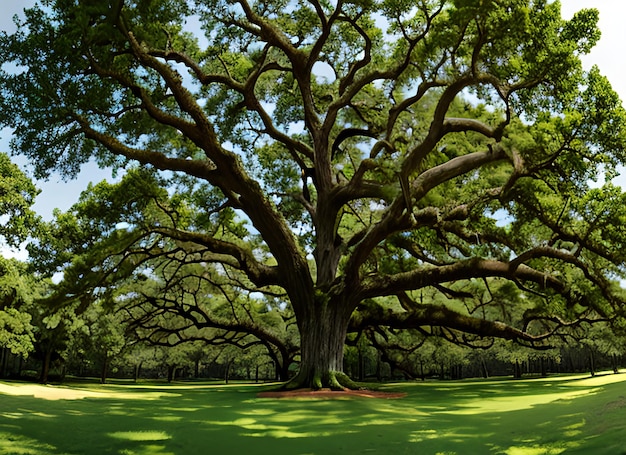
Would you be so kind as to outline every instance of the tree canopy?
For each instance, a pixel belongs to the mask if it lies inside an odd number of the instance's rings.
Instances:
[[[25,264],[14,259],[0,258],[0,349],[7,349],[16,354],[27,356],[33,349],[33,328],[31,324],[31,317],[27,310],[36,296],[34,277],[29,272]],[[0,245],[5,249],[12,247],[18,247],[36,228],[39,219],[31,208],[38,191],[31,180],[14,164],[6,154],[0,152]]]
[[[279,352],[293,317],[299,333],[300,370],[292,385],[348,386],[342,363],[346,333],[372,330],[418,330],[426,336],[437,332],[468,345],[498,336],[534,346],[582,321],[615,321],[624,311],[617,282],[624,272],[624,194],[611,184],[591,185],[602,174],[611,177],[625,160],[626,117],[620,100],[596,67],[584,73],[579,58],[598,41],[597,10],[581,10],[569,22],[560,18],[560,3],[541,0],[335,0],[208,1],[194,0],[112,0],[104,2],[47,0],[31,9],[15,34],[0,36],[0,59],[13,65],[0,73],[0,123],[15,129],[14,151],[30,157],[39,176],[55,170],[72,177],[92,157],[101,165],[128,169],[120,184],[94,186],[69,214],[59,214],[49,242],[33,245],[30,253],[49,269],[66,269],[59,295],[66,299],[106,292],[122,280],[136,288],[115,295],[117,304],[149,305],[168,319],[161,322],[247,334]],[[285,329],[278,335],[272,325],[280,319]]]

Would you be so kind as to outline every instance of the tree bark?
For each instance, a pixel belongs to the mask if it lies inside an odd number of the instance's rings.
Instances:
[[[108,370],[109,358],[107,354],[105,354],[102,364],[101,369],[101,373],[100,382],[101,384],[105,384],[107,379],[108,374]]]
[[[345,374],[343,368],[344,348],[350,314],[345,304],[334,302],[322,297],[316,299],[315,304],[309,307],[312,311],[304,317],[299,319],[299,324],[301,339],[301,362],[299,371],[295,378],[287,384],[287,388],[305,387],[314,389],[329,388],[333,390],[341,390],[347,388],[357,388],[356,384]]]
[[[489,371],[486,363],[483,357],[480,361],[483,378],[489,378]]]
[[[519,361],[520,360],[515,360],[514,367],[514,378],[517,379],[521,379],[522,377],[522,366]]]
[[[225,384],[228,384],[229,383],[230,375],[230,371],[232,363],[233,362],[232,359],[228,359],[226,364],[225,367],[224,378]]]
[[[0,378],[3,378],[7,377],[7,364],[6,360],[8,356],[8,352],[9,352],[8,348],[1,348],[0,351]]]
[[[357,346],[358,352],[358,375],[359,381],[363,381],[365,376],[364,369],[364,355],[362,349],[362,348]]]
[[[134,373],[134,382],[137,382],[140,375],[141,368],[143,363],[143,361],[141,361],[135,364]]]
[[[47,384],[48,382],[48,378],[51,361],[52,353],[52,349],[46,349],[44,356],[40,378],[40,382],[43,384]]]

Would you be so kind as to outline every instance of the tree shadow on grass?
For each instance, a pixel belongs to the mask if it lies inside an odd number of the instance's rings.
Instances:
[[[256,398],[259,387],[249,386],[207,387],[190,386],[149,388],[104,386],[96,388],[102,395],[97,398],[47,400],[30,396],[0,395],[0,454],[48,455],[53,454],[198,454],[213,453],[334,454],[380,453],[393,454],[481,454],[538,455],[586,453],[623,454],[621,434],[625,428],[626,412],[624,383],[601,385],[543,381],[508,382],[400,384],[390,389],[408,392],[405,398],[392,400],[357,398],[342,400],[282,400]]]

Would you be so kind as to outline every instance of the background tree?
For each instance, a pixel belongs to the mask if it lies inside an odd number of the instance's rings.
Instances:
[[[99,304],[91,305],[80,317],[84,324],[81,331],[74,330],[73,344],[79,344],[86,352],[87,356],[91,359],[96,361],[99,365],[101,383],[106,383],[110,368],[112,363],[121,364],[122,353],[129,343],[125,331],[126,327],[118,313],[107,311],[100,302]]]
[[[7,259],[0,257],[0,377],[5,377],[10,354],[25,358],[34,350],[32,318],[29,311],[36,297],[36,288],[34,284],[34,277],[28,273],[26,264],[13,259]]]
[[[10,355],[16,355],[23,359],[33,351],[33,329],[30,311],[39,290],[34,276],[25,264],[14,259],[0,258],[0,378],[6,374]],[[0,245],[6,249],[19,246],[35,229],[39,220],[30,207],[31,207],[38,192],[31,180],[15,165],[5,153],[0,153]]]
[[[202,250],[203,262],[227,276],[237,276],[243,289],[283,289],[300,332],[301,367],[292,385],[339,387],[352,384],[343,373],[344,342],[348,329],[441,327],[456,336],[500,337],[535,346],[561,327],[585,319],[609,320],[624,311],[610,281],[621,275],[624,258],[624,195],[609,185],[591,190],[587,185],[602,169],[610,177],[624,160],[625,116],[619,99],[596,69],[583,73],[579,59],[598,40],[597,10],[582,10],[569,21],[561,20],[559,2],[512,0],[508,2],[440,1],[264,1],[122,0],[82,3],[48,0],[45,7],[29,9],[17,33],[0,37],[0,59],[23,71],[1,73],[0,122],[15,129],[14,151],[30,156],[40,176],[54,169],[71,176],[92,156],[102,165],[120,167],[129,162],[164,172],[158,181],[185,216],[168,216],[151,225],[119,216],[120,200],[112,200],[107,229],[95,229],[109,240],[123,238],[114,261],[90,263],[85,240],[70,243],[78,288],[98,288],[103,272],[140,264],[147,245],[185,256]],[[456,298],[485,289],[466,286],[460,295],[451,286],[491,277],[509,281],[533,301],[519,319],[510,324],[445,302],[419,300],[420,289]],[[114,227],[120,220],[129,223],[125,235]],[[137,192],[126,195],[127,208],[136,203]],[[202,26],[193,32],[187,25],[192,20]]]

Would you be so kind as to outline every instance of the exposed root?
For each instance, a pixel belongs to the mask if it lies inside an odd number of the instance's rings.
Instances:
[[[332,391],[357,390],[363,389],[359,385],[348,377],[345,373],[336,371],[329,371],[322,374],[317,374],[312,377],[309,377],[305,374],[301,372],[280,388],[287,391],[299,389],[310,389],[316,391],[316,390],[329,389]]]

